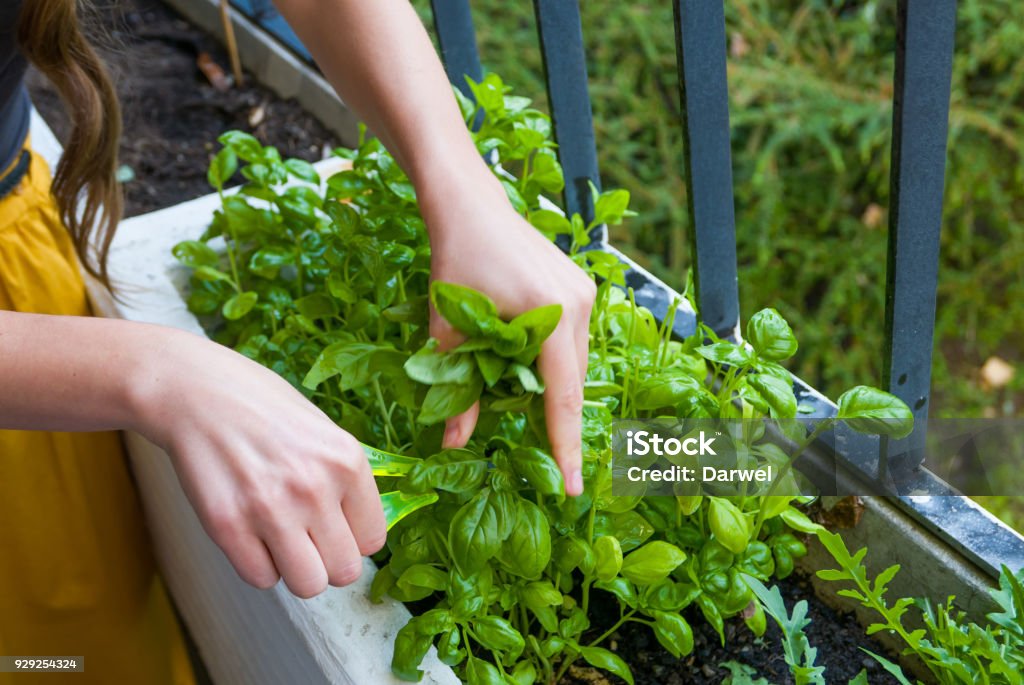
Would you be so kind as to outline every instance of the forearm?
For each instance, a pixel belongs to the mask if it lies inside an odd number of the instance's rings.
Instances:
[[[143,380],[139,375],[146,373],[147,357],[158,353],[163,329],[129,322],[77,317],[36,315],[0,311],[0,429],[79,431],[138,428],[138,415],[136,385]]]
[[[359,114],[401,164],[416,187],[422,202],[471,186],[474,192],[485,191],[504,201],[502,190],[488,171],[469,136],[441,64],[420,21],[407,0],[276,0],[278,7],[305,44],[342,99]]]

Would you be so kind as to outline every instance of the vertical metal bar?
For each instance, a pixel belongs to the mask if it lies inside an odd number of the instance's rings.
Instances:
[[[920,463],[927,419],[934,329],[949,106],[956,17],[956,0],[899,0],[894,95],[888,255],[886,293],[884,383],[913,409],[916,421],[915,432],[907,439],[889,442],[885,455],[891,466],[906,470]],[[893,459],[902,454],[906,456],[897,463]]]
[[[574,0],[535,0],[534,3],[544,64],[555,139],[559,147],[559,158],[566,180],[564,197],[567,214],[580,213],[587,223],[593,219],[593,206],[589,182],[600,188],[600,183],[591,107],[587,83],[587,71],[578,1]],[[593,236],[595,241],[601,242],[605,239],[603,234]]]
[[[726,39],[723,1],[677,0],[674,4],[677,54],[683,130],[685,139],[685,174],[691,230],[690,242],[700,320],[720,335],[731,336],[736,332],[739,316],[736,246],[726,64]]]
[[[465,80],[466,76],[478,82],[482,79],[482,70],[477,47],[475,30],[468,0],[431,0],[435,28],[438,38],[441,54],[449,80],[465,95],[472,100],[473,96]]]

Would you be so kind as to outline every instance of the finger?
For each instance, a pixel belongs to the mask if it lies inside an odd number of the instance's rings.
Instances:
[[[301,598],[310,598],[323,592],[327,588],[328,576],[326,568],[318,550],[305,529],[296,527],[285,530],[276,531],[264,537],[264,541],[273,559],[275,565],[291,592]]]
[[[589,331],[590,318],[592,302],[584,310],[580,312],[580,319],[574,334],[576,344],[580,373],[579,377],[582,384],[586,383],[588,363],[589,361],[589,344],[590,340]]]
[[[538,366],[546,387],[544,394],[545,412],[549,439],[552,445],[554,456],[559,465],[565,480],[567,494],[577,495],[583,492],[581,443],[583,390],[579,374],[578,352],[574,336],[570,328],[559,326],[543,345],[538,361]]]
[[[280,575],[266,546],[259,537],[251,533],[226,536],[216,541],[240,577],[247,583],[259,589],[268,589],[274,586],[280,579]]]
[[[453,448],[465,446],[472,434],[478,420],[480,409],[480,402],[475,402],[468,410],[447,420],[446,427],[442,443],[442,448]]]
[[[336,510],[326,512],[322,519],[310,529],[309,534],[318,551],[326,569],[329,584],[338,587],[348,585],[354,582],[360,577],[362,569],[362,556],[348,523],[345,519],[340,504]]]
[[[374,554],[385,545],[387,530],[386,520],[378,491],[368,464],[364,469],[360,469],[353,483],[346,483],[346,491],[341,503],[342,510],[360,555]]]
[[[466,336],[459,331],[455,329],[442,317],[436,312],[431,303],[429,329],[431,336],[439,341],[439,349],[442,351],[447,351],[456,347],[466,340]]]

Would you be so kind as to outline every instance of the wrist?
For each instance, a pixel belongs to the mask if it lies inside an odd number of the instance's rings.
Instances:
[[[177,329],[145,325],[141,325],[135,330],[127,360],[120,397],[128,417],[127,428],[142,435],[159,446],[165,447],[169,445],[170,426],[174,416],[166,409],[174,400],[168,401],[177,394],[176,387],[178,375],[172,371],[174,352],[194,344],[194,336]]]
[[[476,231],[482,230],[478,217],[487,216],[511,207],[504,188],[480,156],[474,152],[474,158],[460,162],[449,159],[439,162],[414,182],[421,211],[431,242],[464,229]]]

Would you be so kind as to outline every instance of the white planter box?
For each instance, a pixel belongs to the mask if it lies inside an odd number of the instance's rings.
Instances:
[[[289,593],[282,583],[267,592],[254,589],[240,580],[224,555],[206,535],[180,487],[167,455],[139,435],[127,434],[126,441],[163,574],[216,685],[314,685],[331,682],[356,685],[399,683],[390,670],[394,636],[411,615],[403,605],[390,599],[376,606],[367,599],[375,566],[367,558],[362,579],[347,588],[332,588],[316,598],[302,601]],[[103,289],[92,288],[93,301],[100,315],[179,328],[202,334],[203,330],[180,296],[178,288],[187,278],[187,272],[176,264],[170,249],[179,241],[200,237],[220,200],[214,194],[122,222],[110,253],[110,272],[123,302],[115,302]],[[452,671],[438,660],[433,649],[424,662],[424,683],[442,685],[459,683]],[[337,170],[340,160],[326,160],[315,166],[324,177]]]

